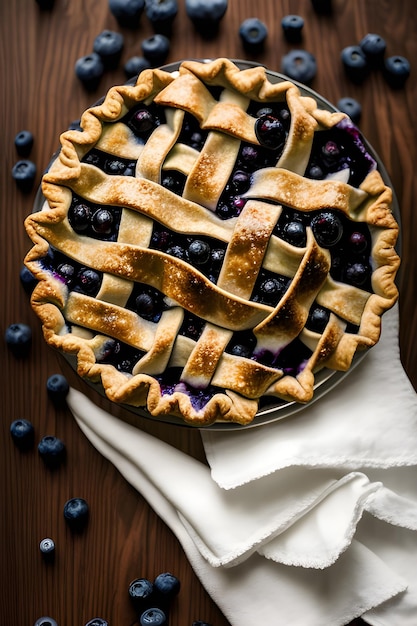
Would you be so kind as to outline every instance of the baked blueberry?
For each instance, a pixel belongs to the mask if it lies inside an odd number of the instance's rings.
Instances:
[[[384,76],[388,84],[394,89],[398,89],[403,87],[410,74],[410,63],[405,57],[397,55],[395,56],[391,56],[386,59],[384,63]]]
[[[108,235],[112,232],[113,222],[114,221],[113,214],[107,209],[101,208],[94,212],[92,219],[92,227],[93,231],[97,234],[104,235]],[[123,171],[125,168],[123,164]]]
[[[75,497],[70,499],[65,503],[63,511],[64,517],[70,528],[75,531],[81,531],[85,526],[88,520],[89,514],[89,506],[85,499],[79,497]]]
[[[129,584],[128,593],[133,605],[133,606],[138,613],[143,611],[151,606],[154,595],[154,587],[152,582],[146,578],[136,578]]]
[[[283,239],[292,245],[299,247],[304,247],[306,244],[306,230],[304,225],[301,221],[297,220],[293,220],[286,223],[283,227],[281,235]]]
[[[37,169],[35,163],[32,161],[27,159],[23,159],[16,162],[12,169],[12,176],[16,183],[18,187],[22,191],[27,192],[31,191],[36,177]]]
[[[93,47],[93,51],[99,55],[102,60],[105,69],[112,69],[116,68],[120,60],[124,45],[124,39],[121,33],[105,29],[94,39]]]
[[[368,244],[367,239],[363,233],[357,231],[353,231],[350,236],[348,242],[352,251],[357,254],[361,254],[365,252]]]
[[[197,31],[203,36],[207,38],[212,38],[217,34],[220,23],[226,12],[228,5],[228,0],[186,0],[185,5],[186,13],[192,22]]]
[[[145,0],[109,0],[109,7],[110,11],[116,19],[120,26],[134,29],[139,26],[141,16],[145,7]]]
[[[91,52],[91,53],[81,57],[75,62],[75,73],[78,78],[86,89],[93,92],[98,86],[104,72],[104,65],[101,56],[95,52]]]
[[[58,623],[53,618],[46,616],[38,618],[34,624],[34,626],[58,626]]]
[[[313,54],[305,50],[299,49],[301,50],[292,50],[283,56],[282,61],[282,73],[288,76],[288,77],[301,83],[308,84],[312,82],[317,72],[317,67],[316,60]]]
[[[254,54],[261,52],[263,50],[268,34],[268,28],[264,22],[257,18],[246,18],[241,24],[239,28],[239,35],[244,49],[248,52]]]
[[[45,538],[40,541],[39,546],[40,551],[44,560],[48,561],[52,561],[54,559],[55,553],[55,545],[54,541],[50,538]]]
[[[38,452],[47,467],[54,469],[58,467],[64,461],[66,454],[66,448],[64,442],[56,436],[50,435],[45,435],[40,441],[38,445]]]
[[[178,4],[177,0],[146,0],[145,11],[147,17],[151,23],[153,28],[156,33],[164,34],[166,36],[170,36],[172,32],[172,26],[178,11]]]
[[[371,273],[370,267],[362,263],[358,262],[350,265],[346,268],[346,282],[355,286],[361,287],[365,284],[369,277]]]
[[[20,276],[20,281],[26,293],[30,295],[33,291],[38,281],[30,270],[25,266],[23,266],[20,271],[19,278]]]
[[[88,268],[82,268],[77,276],[77,290],[88,295],[94,295],[98,292],[101,280],[99,273],[92,269]]]
[[[46,385],[48,395],[55,404],[59,405],[66,402],[65,401],[69,391],[69,385],[68,381],[64,375],[60,374],[54,374],[49,376],[47,380]]]
[[[141,42],[141,47],[143,55],[149,62],[153,66],[157,66],[164,63],[170,51],[170,41],[165,35],[158,33],[145,39]]]
[[[386,47],[386,41],[379,35],[375,33],[369,33],[360,41],[359,45],[362,50],[366,56],[370,64],[374,66],[380,65],[383,59],[385,53]]]
[[[165,612],[161,609],[157,607],[153,607],[146,609],[141,615],[139,621],[141,626],[165,626],[167,623],[167,618]]]
[[[108,626],[108,623],[106,619],[100,617],[96,617],[86,623],[85,626]]]
[[[301,16],[297,15],[290,14],[283,17],[281,21],[281,25],[286,41],[293,43],[297,43],[301,41],[302,37],[302,32],[304,25],[304,21]]]
[[[17,152],[18,155],[22,157],[28,157],[32,149],[34,141],[33,134],[27,130],[23,130],[16,134],[14,141]]]
[[[319,333],[323,333],[326,326],[329,320],[330,315],[328,310],[318,305],[314,305],[310,310],[306,326],[311,330]]]
[[[333,211],[322,211],[315,215],[311,221],[311,225],[312,231],[318,244],[326,248],[333,246],[339,242],[343,233],[343,226],[339,217]]]
[[[150,62],[142,56],[133,56],[128,59],[124,65],[124,71],[127,78],[132,78],[139,75],[142,71],[151,67]]]
[[[81,233],[86,230],[89,226],[92,215],[92,209],[88,204],[84,203],[79,203],[77,202],[70,207],[68,214],[69,219],[70,223],[73,228],[77,233]]]
[[[190,244],[188,248],[188,257],[190,262],[194,265],[198,266],[206,264],[210,258],[211,252],[210,245],[206,242],[198,239],[194,239]]]
[[[362,108],[359,102],[355,99],[351,97],[342,97],[337,103],[337,108],[342,112],[348,115],[355,124],[358,124],[360,120],[362,112]]]
[[[27,355],[30,349],[32,340],[32,333],[31,329],[27,324],[21,323],[14,323],[6,328],[5,337],[6,344],[15,357],[23,357]]]
[[[10,426],[10,433],[13,441],[18,448],[22,450],[27,450],[33,447],[34,439],[34,428],[32,423],[28,420],[21,418],[13,421]]]
[[[361,47],[357,45],[352,45],[344,48],[341,53],[341,60],[346,74],[352,82],[360,83],[368,76],[370,68],[367,58]]]
[[[262,115],[255,121],[255,133],[259,142],[261,145],[274,150],[282,149],[284,145],[286,137],[286,133],[283,125],[279,119],[272,115]]]

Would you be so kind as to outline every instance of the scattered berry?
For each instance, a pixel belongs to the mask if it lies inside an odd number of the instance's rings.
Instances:
[[[132,78],[139,75],[142,71],[151,67],[151,66],[148,60],[141,56],[133,56],[126,61],[124,68],[125,74],[127,78]]]
[[[212,625],[202,620],[195,620],[194,622],[193,620],[192,626],[212,626]]]
[[[358,124],[360,120],[362,112],[362,108],[360,104],[356,99],[349,97],[344,97],[339,100],[337,104],[337,108],[342,112],[348,115],[351,119],[353,123]]]
[[[370,64],[374,66],[379,65],[382,61],[385,53],[386,47],[386,43],[384,39],[379,35],[374,33],[369,33],[360,41],[359,45],[361,49],[367,58]]]
[[[83,529],[88,521],[89,513],[89,509],[88,504],[85,499],[77,497],[70,499],[65,503],[63,513],[66,521],[71,529],[75,531],[79,531]]]
[[[104,619],[99,617],[96,617],[86,623],[85,626],[108,626],[108,622]]]
[[[18,155],[22,157],[28,157],[32,149],[34,140],[33,135],[30,131],[23,130],[16,134],[14,142]]]
[[[304,21],[302,17],[298,15],[287,15],[282,18],[281,22],[281,26],[286,40],[291,43],[299,43],[302,38],[302,32],[304,25]]]
[[[109,7],[110,11],[116,19],[120,26],[134,29],[139,26],[141,16],[145,6],[145,0],[109,0]]]
[[[227,10],[228,4],[228,0],[185,0],[185,7],[187,16],[189,17],[197,31],[206,38],[212,38],[218,33],[219,25]]]
[[[40,541],[39,548],[43,558],[48,561],[53,559],[55,555],[55,545],[54,541],[50,538],[45,538]]]
[[[264,22],[257,18],[248,18],[242,22],[239,29],[239,35],[244,49],[248,52],[254,54],[261,52],[263,48],[268,35],[268,29]]]
[[[33,291],[37,283],[37,280],[30,270],[25,266],[23,266],[20,271],[19,277],[22,285],[26,293],[30,295]]]
[[[27,355],[30,349],[32,340],[32,332],[30,327],[23,323],[14,323],[7,328],[5,334],[5,340],[8,347],[16,357],[23,357]]]
[[[388,84],[394,89],[398,89],[403,87],[410,74],[410,63],[404,56],[391,56],[386,59],[384,65],[384,76]]]
[[[147,17],[151,23],[155,32],[167,36],[171,36],[173,22],[178,12],[178,4],[177,0],[146,0],[145,12]]]
[[[315,56],[306,50],[292,50],[282,57],[282,72],[290,78],[304,84],[310,84],[317,72],[317,66]]]
[[[12,169],[12,176],[16,183],[18,187],[21,191],[28,192],[32,189],[35,179],[37,171],[35,163],[32,161],[27,159],[23,159],[16,162]]]
[[[164,35],[157,33],[156,34],[143,40],[141,46],[143,55],[149,62],[153,66],[161,65],[165,62],[170,50],[170,40]]]
[[[78,59],[75,64],[75,73],[77,77],[82,83],[85,88],[90,91],[94,91],[98,86],[104,72],[104,67],[103,62],[99,54],[93,52]]]
[[[59,404],[64,403],[69,391],[69,384],[65,376],[58,374],[54,374],[47,378],[46,386],[48,395],[52,400],[55,404]]]
[[[347,76],[355,83],[360,83],[368,76],[370,68],[365,54],[360,46],[352,45],[344,48],[341,53],[341,60]]]
[[[154,589],[153,585],[151,581],[145,578],[137,578],[130,583],[128,590],[129,596],[132,602],[134,607],[137,612],[141,612],[147,608],[149,608],[152,602],[153,598]]]
[[[18,448],[22,450],[27,450],[33,447],[34,439],[34,428],[31,422],[25,419],[17,419],[12,422],[10,426],[10,433],[13,441]]]
[[[180,580],[174,575],[168,572],[160,573],[155,579],[153,585],[155,590],[159,596],[161,598],[170,600],[177,595],[180,591]]]
[[[140,617],[140,626],[164,626],[167,624],[167,620],[165,612],[161,609],[156,607],[151,607],[143,612]]]
[[[38,445],[38,453],[48,468],[54,469],[60,465],[64,461],[66,454],[65,444],[57,437],[48,434],[41,439]]]
[[[34,626],[58,626],[58,623],[53,618],[44,616],[46,617],[42,617],[38,618],[34,624]]]
[[[121,33],[105,29],[96,37],[93,44],[93,51],[99,55],[103,63],[105,69],[112,69],[116,68],[120,60],[124,45],[124,39]]]

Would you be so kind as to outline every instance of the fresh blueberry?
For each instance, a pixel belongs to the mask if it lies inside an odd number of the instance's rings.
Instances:
[[[104,67],[102,59],[99,54],[92,52],[90,54],[80,57],[75,64],[75,73],[78,78],[86,89],[93,92],[98,86],[103,75],[104,71]]]
[[[310,310],[306,326],[312,330],[322,334],[329,320],[329,312],[322,307],[318,305],[314,305]]]
[[[5,334],[5,340],[8,347],[15,357],[23,357],[27,355],[30,349],[32,340],[32,333],[31,329],[27,324],[21,323],[14,323],[7,327]]]
[[[356,45],[344,47],[341,53],[341,59],[345,72],[349,79],[356,83],[360,83],[368,76],[370,68],[367,58],[361,47]]]
[[[163,64],[168,56],[170,49],[170,40],[165,35],[158,33],[154,34],[154,35],[144,39],[141,44],[143,56],[149,61],[151,65],[156,66]]]
[[[30,295],[33,291],[38,281],[30,270],[25,266],[23,266],[20,271],[19,278],[20,276],[20,281],[26,293]]]
[[[60,374],[54,374],[48,377],[46,385],[48,395],[54,403],[58,404],[64,403],[69,391],[69,385],[68,381],[64,375]]]
[[[137,578],[132,581],[129,586],[128,591],[129,596],[136,611],[140,612],[150,607],[154,597],[154,587],[152,582],[146,578]]]
[[[15,163],[12,169],[12,176],[16,183],[18,187],[21,191],[28,192],[32,189],[35,179],[37,171],[35,163],[33,161],[26,159],[22,159]]]
[[[380,35],[373,33],[369,33],[360,41],[359,45],[362,50],[366,56],[371,65],[379,65],[383,59],[385,53],[386,47],[386,42]]]
[[[332,0],[311,0],[311,3],[314,10],[317,14],[328,15],[332,13]]]
[[[284,145],[286,137],[285,130],[280,120],[276,117],[272,115],[262,115],[255,121],[255,133],[260,144],[271,149],[282,149]]]
[[[218,32],[220,23],[226,13],[228,6],[228,0],[185,0],[185,5],[186,13],[196,29],[201,35],[207,38],[213,38]]]
[[[88,521],[89,513],[89,506],[85,499],[78,497],[69,499],[65,504],[63,511],[64,517],[70,528],[75,531],[79,531],[83,529]]]
[[[333,246],[340,241],[340,239],[343,233],[343,226],[340,218],[331,211],[322,211],[314,216],[311,222],[311,227],[316,240],[319,245],[327,248]]]
[[[100,276],[97,272],[92,269],[88,268],[82,268],[79,273],[77,277],[77,290],[81,291],[81,292],[91,296],[95,295],[98,291],[100,284],[101,280]]]
[[[157,607],[152,607],[147,609],[141,614],[140,619],[140,626],[164,626],[167,624],[167,620],[165,612],[161,609]]]
[[[156,33],[164,34],[166,36],[170,36],[172,32],[172,26],[178,11],[178,4],[177,0],[146,0],[145,12],[147,17],[151,23],[153,28]]]
[[[66,455],[66,450],[65,445],[62,440],[55,436],[47,435],[41,439],[38,445],[38,453],[44,462],[48,467],[53,469],[58,467],[64,460]]]
[[[311,83],[317,72],[317,66],[315,56],[307,51],[302,49],[300,50],[292,50],[283,56],[282,61],[282,73],[292,79],[304,84],[308,84]]]
[[[34,624],[34,626],[58,626],[58,623],[53,618],[46,616],[38,618]]]
[[[86,623],[85,626],[109,626],[107,621],[104,618],[96,617]]]
[[[351,97],[342,97],[337,103],[337,108],[342,112],[348,115],[351,119],[353,123],[358,124],[360,120],[362,112],[362,108],[359,102],[355,99]]]
[[[28,157],[32,149],[34,141],[33,135],[29,130],[23,130],[16,134],[14,142],[18,155],[22,157]]]
[[[21,418],[13,421],[10,426],[10,433],[13,441],[18,448],[22,450],[27,450],[33,447],[34,439],[34,429],[33,424],[29,421],[25,419]]]
[[[139,26],[141,16],[145,7],[145,0],[109,0],[109,7],[110,11],[116,19],[120,26],[134,29]]]
[[[281,26],[285,37],[288,42],[293,43],[299,43],[302,38],[302,32],[304,25],[304,21],[301,16],[297,15],[290,14],[283,17],[281,21]]]
[[[268,28],[264,22],[257,18],[247,18],[240,24],[239,31],[239,35],[244,49],[249,53],[254,54],[259,53],[263,50],[268,34]]]
[[[50,538],[45,538],[41,540],[39,544],[39,548],[43,558],[48,561],[54,560],[53,559],[55,555],[55,545],[54,541]]]
[[[386,59],[384,63],[384,76],[388,84],[395,89],[399,89],[403,87],[410,74],[410,63],[405,57],[396,55],[397,56],[391,56]]]
[[[94,39],[93,47],[93,51],[99,55],[103,63],[105,69],[112,69],[116,68],[120,60],[124,45],[124,39],[121,33],[105,29]]]
[[[179,593],[181,584],[179,579],[174,575],[168,572],[164,572],[159,574],[155,579],[153,585],[154,585],[154,589],[158,594],[161,598],[171,599]]]
[[[210,247],[208,243],[198,239],[191,242],[188,248],[188,256],[191,263],[198,266],[207,263],[210,258],[211,251]]]
[[[129,58],[126,62],[124,66],[124,71],[127,78],[132,78],[139,75],[142,71],[151,67],[149,61],[142,56],[134,56]]]

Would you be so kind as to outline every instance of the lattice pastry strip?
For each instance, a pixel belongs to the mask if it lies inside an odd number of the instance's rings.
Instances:
[[[220,419],[246,424],[254,418],[262,395],[307,402],[314,393],[315,373],[324,367],[347,370],[357,349],[369,347],[379,339],[382,313],[398,298],[394,280],[399,260],[394,248],[398,229],[391,212],[392,197],[359,135],[343,114],[327,112],[288,81],[270,82],[263,67],[241,71],[225,58],[208,63],[184,62],[176,75],[159,70],[143,71],[136,84],[112,88],[102,103],[82,115],[83,132],[69,131],[61,135],[62,150],[43,180],[44,210],[27,218],[26,228],[35,245],[26,258],[29,267],[39,280],[31,301],[43,324],[45,337],[51,345],[77,355],[79,374],[102,383],[110,400],[145,407],[153,416],[178,415],[191,424],[204,425]]]

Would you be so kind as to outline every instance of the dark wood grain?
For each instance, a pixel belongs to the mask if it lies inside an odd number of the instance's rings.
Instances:
[[[38,167],[37,184],[58,144],[59,134],[113,84],[124,82],[123,62],[140,51],[141,40],[153,33],[145,17],[137,30],[120,29],[109,11],[107,0],[56,0],[52,11],[41,11],[34,0],[0,1],[0,53],[2,98],[1,117],[0,220],[2,285],[1,333],[16,320],[28,323],[34,329],[31,356],[20,361],[12,357],[2,342],[0,349],[1,367],[5,376],[1,389],[1,431],[0,480],[2,501],[0,531],[2,563],[0,577],[0,623],[15,626],[31,626],[40,615],[52,615],[61,626],[81,626],[94,616],[106,617],[112,626],[130,626],[135,618],[127,595],[128,583],[137,576],[151,577],[167,569],[180,576],[183,588],[173,608],[170,626],[186,626],[199,617],[217,626],[229,625],[198,581],[175,538],[146,503],[94,449],[83,436],[68,411],[55,409],[46,396],[45,382],[50,373],[64,372],[73,384],[107,409],[110,405],[87,388],[52,350],[47,348],[18,277],[29,243],[22,222],[31,210],[35,191],[25,195],[17,190],[10,171],[17,158],[13,142],[16,133],[26,127],[36,135],[32,156]],[[217,39],[203,40],[193,29],[185,13],[183,0],[174,27],[168,62],[187,57],[202,58],[221,56],[247,59],[238,36],[238,26],[246,17],[259,16],[268,25],[269,35],[265,51],[254,59],[279,72],[283,53],[293,47],[283,40],[280,23],[282,15],[296,12],[306,19],[302,46],[315,54],[319,71],[311,86],[333,103],[346,94],[359,99],[364,109],[360,128],[383,161],[395,187],[402,219],[402,268],[400,276],[401,351],[404,367],[417,388],[417,315],[416,298],[417,276],[417,175],[417,121],[416,104],[417,14],[415,0],[350,2],[334,0],[333,16],[317,16],[307,0],[231,0]],[[387,40],[387,55],[401,54],[413,61],[412,74],[404,90],[393,91],[386,84],[380,72],[374,72],[363,85],[353,85],[344,74],[339,55],[342,47],[356,43],[368,32],[377,32]],[[75,78],[73,68],[77,58],[91,51],[94,37],[105,28],[123,31],[126,44],[120,68],[106,73],[96,93],[87,93]],[[37,442],[44,434],[55,434],[65,441],[68,453],[65,466],[53,472],[44,467],[35,450],[22,454],[12,444],[8,429],[12,419],[25,416],[35,424]],[[199,433],[188,428],[166,427],[141,419],[140,426],[204,461]],[[75,495],[87,498],[92,512],[87,531],[75,537],[65,525],[62,513],[64,502]],[[56,561],[52,564],[43,563],[37,545],[47,535],[56,541]]]

